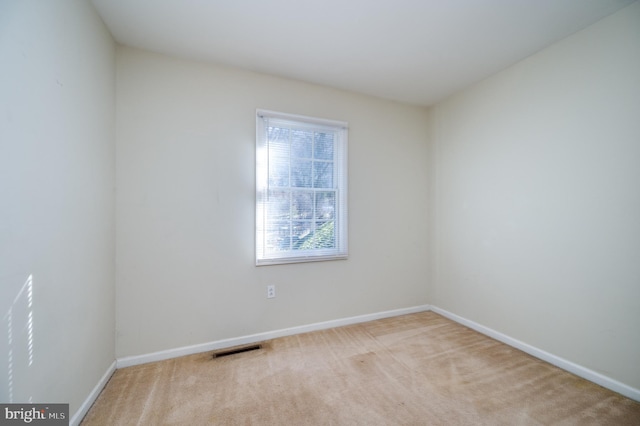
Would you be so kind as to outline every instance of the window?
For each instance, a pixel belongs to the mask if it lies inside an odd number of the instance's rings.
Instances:
[[[347,123],[274,112],[257,110],[256,191],[256,265],[342,259],[347,257]]]

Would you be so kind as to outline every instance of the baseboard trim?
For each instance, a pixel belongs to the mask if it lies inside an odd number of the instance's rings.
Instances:
[[[117,369],[121,368],[179,357],[208,351],[222,349],[240,345],[249,344],[281,337],[349,325],[385,318],[404,315],[418,312],[429,311],[432,307],[429,305],[420,305],[412,307],[350,317],[271,331],[238,337],[214,341],[206,343],[176,348],[142,355],[124,357],[116,359]]]
[[[640,401],[640,390],[632,387],[623,383],[565,359],[557,356],[518,340],[494,330],[435,306],[431,306],[432,311],[465,326],[522,351],[585,379],[611,390],[636,401]]]
[[[109,367],[96,385],[80,407],[76,412],[71,418],[69,422],[69,426],[75,426],[79,425],[82,420],[89,410],[113,374],[116,370],[117,361],[113,361],[113,363]]]

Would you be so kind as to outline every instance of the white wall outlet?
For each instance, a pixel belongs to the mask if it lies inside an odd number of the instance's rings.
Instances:
[[[267,298],[274,298],[276,294],[275,293],[275,285],[267,285]]]

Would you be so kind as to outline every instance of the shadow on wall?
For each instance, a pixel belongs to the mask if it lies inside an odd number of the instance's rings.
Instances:
[[[7,307],[3,306],[3,323],[2,328],[4,336],[0,341],[2,345],[0,349],[1,362],[0,381],[3,385],[0,389],[0,401],[12,403],[17,401],[21,402],[32,402],[33,397],[29,396],[28,401],[24,401],[20,395],[24,394],[16,390],[16,383],[27,383],[27,376],[34,363],[34,331],[33,300],[33,275],[30,274],[13,299],[8,298],[4,299],[11,304]]]

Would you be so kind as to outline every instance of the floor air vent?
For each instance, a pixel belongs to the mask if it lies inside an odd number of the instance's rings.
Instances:
[[[242,353],[258,350],[262,349],[262,344],[256,344],[254,345],[246,346],[228,349],[213,353],[213,358],[219,358],[237,354]]]

